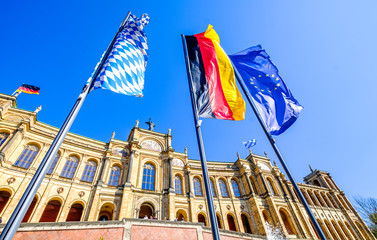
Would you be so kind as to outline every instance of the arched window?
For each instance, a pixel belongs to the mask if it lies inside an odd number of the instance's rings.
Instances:
[[[221,219],[218,214],[216,214],[218,226],[221,230],[223,228],[222,225]]]
[[[210,185],[213,198],[214,196],[215,198],[216,194],[214,190],[214,187],[213,182],[214,181],[210,180]]]
[[[120,172],[120,168],[117,166],[113,166],[111,169],[108,185],[115,186],[117,186],[119,184]]]
[[[227,217],[228,222],[229,230],[233,231],[237,231],[234,219],[232,215],[228,214]]]
[[[241,218],[244,229],[245,234],[246,233],[248,233],[252,234],[252,232],[249,222],[248,218],[245,214],[241,214]]]
[[[85,167],[81,180],[84,181],[89,182],[93,182],[93,179],[96,171],[97,165],[94,161],[88,161]]]
[[[2,144],[6,141],[9,136],[9,134],[4,132],[3,132],[1,133],[0,134],[0,146],[2,146]]]
[[[69,178],[73,178],[74,175],[78,165],[79,159],[73,156],[72,156],[70,157],[69,157],[65,164],[65,165],[61,174],[62,177]]]
[[[25,214],[23,219],[22,222],[28,222],[29,219],[34,209],[37,202],[37,197],[34,197],[34,198],[27,211],[26,214]]]
[[[8,202],[11,195],[9,192],[5,191],[0,191],[0,214],[3,211]]]
[[[182,180],[180,176],[176,175],[175,178],[175,193],[178,194],[182,194]]]
[[[231,181],[232,188],[235,196],[236,197],[240,197],[240,193],[238,184],[237,183],[233,178]]]
[[[60,158],[60,154],[58,152],[55,156],[55,157],[47,173],[48,174],[52,174],[53,171],[57,163],[59,158]]]
[[[59,213],[61,207],[61,203],[57,200],[53,200],[49,202],[45,208],[39,221],[40,222],[55,222]]]
[[[195,197],[196,196],[202,196],[202,192],[200,180],[199,179],[195,177],[193,180],[194,190]]]
[[[83,210],[83,206],[81,204],[77,203],[75,205],[74,203],[71,207],[67,217],[66,222],[71,221],[80,221],[81,219],[82,214]]]
[[[142,189],[149,190],[154,190],[155,171],[155,169],[153,165],[151,164],[144,164],[143,175],[142,185]]]
[[[219,180],[219,185],[222,198],[223,197],[229,197],[227,189],[225,183],[222,179]]]
[[[283,210],[279,210],[280,215],[284,225],[289,235],[295,234],[292,224],[287,213]]]
[[[274,185],[271,179],[269,178],[267,178],[267,180],[269,187],[271,191],[274,195],[278,195],[274,187]]]
[[[33,145],[27,145],[21,154],[18,158],[15,163],[15,167],[16,166],[23,168],[28,169],[35,158],[38,152],[39,152],[39,148]]]
[[[207,226],[206,220],[204,215],[200,213],[198,215],[198,222],[200,222],[204,223],[205,226]]]
[[[259,195],[261,194],[261,193],[260,189],[259,189],[256,181],[254,177],[250,176],[250,178],[249,178],[255,193]]]

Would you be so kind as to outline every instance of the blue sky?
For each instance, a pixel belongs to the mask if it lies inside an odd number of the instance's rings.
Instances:
[[[106,47],[110,42],[127,11],[139,16],[143,13],[149,13],[151,20],[146,29],[150,51],[143,98],[130,97],[103,90],[94,91],[88,97],[71,129],[75,133],[107,142],[114,130],[118,139],[126,140],[137,118],[141,121],[141,127],[147,127],[144,123],[150,116],[157,125],[156,131],[165,133],[172,127],[174,149],[181,152],[187,145],[190,158],[199,159],[180,34],[190,35],[205,31],[208,24],[212,24],[220,37],[222,46],[229,55],[259,43],[263,46],[279,69],[281,75],[297,100],[303,105],[304,109],[296,123],[281,136],[276,137],[277,143],[291,171],[298,182],[309,172],[308,164],[315,168],[330,172],[340,187],[351,200],[356,195],[377,197],[374,174],[377,166],[377,97],[376,93],[377,85],[374,75],[377,61],[376,31],[377,19],[375,1],[254,1],[198,1],[92,1],[4,1],[0,10],[1,36],[0,40],[1,92],[9,95],[23,83],[32,84],[41,87],[41,95],[19,95],[18,107],[32,111],[41,104],[43,109],[38,115],[38,120],[58,127],[62,124],[79,93]],[[208,161],[236,161],[236,151],[245,157],[247,153],[241,142],[255,137],[258,141],[252,152],[263,155],[265,150],[271,159],[277,160],[251,109],[246,107],[246,120],[238,122],[207,119],[203,120],[202,129]]]

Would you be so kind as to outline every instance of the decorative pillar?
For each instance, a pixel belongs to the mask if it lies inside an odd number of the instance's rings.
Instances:
[[[247,175],[245,171],[244,173],[244,176],[246,179],[247,184],[250,190],[250,194],[253,194],[253,190],[251,185],[250,180]]]
[[[278,182],[280,187],[282,190],[284,197],[287,197],[288,196],[282,183],[282,181],[279,175],[276,175],[275,178],[276,178]]]
[[[132,168],[133,160],[135,152],[135,150],[132,150],[131,153],[128,165],[127,175],[126,182],[125,186],[130,187],[131,185],[131,178]]]
[[[169,157],[168,159],[169,167],[169,192],[174,192],[173,177],[172,166],[172,162],[173,158]]]
[[[259,176],[265,189],[265,193],[268,194],[270,194],[267,186],[265,181],[261,172],[260,171]]]
[[[98,185],[102,185],[104,182],[103,178],[104,180],[104,178],[106,167],[109,157],[104,157],[102,163],[101,173],[100,174],[98,180]]]

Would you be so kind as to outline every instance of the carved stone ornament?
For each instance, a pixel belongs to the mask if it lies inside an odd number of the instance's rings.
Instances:
[[[7,179],[8,184],[11,184],[15,182],[17,180],[13,177],[11,177]]]
[[[80,198],[84,196],[85,194],[85,192],[84,191],[80,191],[78,194]]]
[[[202,209],[203,207],[203,205],[201,203],[199,206],[199,209]]]
[[[243,209],[244,209],[244,205],[241,205],[240,208]]]
[[[225,207],[229,210],[232,208],[230,207],[232,206],[228,205]]]
[[[63,192],[64,190],[64,188],[60,187],[57,189],[57,193],[59,194]]]

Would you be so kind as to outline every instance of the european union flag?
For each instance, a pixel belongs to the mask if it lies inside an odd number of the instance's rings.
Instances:
[[[269,130],[272,135],[279,135],[289,128],[295,121],[303,108],[293,96],[280,76],[276,67],[272,62],[268,54],[259,46],[251,47],[238,53],[229,56],[242,78],[248,89],[253,100]]]

